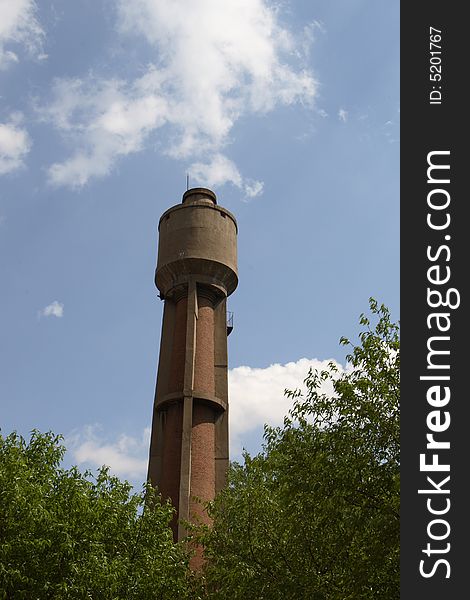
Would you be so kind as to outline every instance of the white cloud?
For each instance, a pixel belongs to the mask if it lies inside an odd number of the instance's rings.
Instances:
[[[341,108],[340,108],[338,112],[338,117],[341,121],[345,123],[347,121],[348,117],[348,113],[345,109]]]
[[[81,431],[73,431],[66,439],[66,445],[78,465],[84,465],[90,468],[98,468],[104,465],[109,466],[112,472],[121,477],[127,477],[134,480],[139,479],[143,481],[146,477],[150,436],[150,428],[145,428],[140,439],[122,433],[115,441],[104,440],[99,434],[102,428],[97,425],[87,425]]]
[[[273,426],[281,425],[292,404],[292,400],[286,397],[284,393],[285,388],[292,390],[304,387],[303,382],[310,368],[322,370],[327,368],[329,360],[322,361],[315,359],[302,358],[297,361],[284,364],[274,364],[264,368],[254,368],[243,366],[229,370],[230,438],[230,456],[234,459],[239,459],[245,438],[265,424]],[[147,472],[150,437],[150,427],[145,428],[140,437],[134,437],[123,433],[111,440],[102,433],[102,427],[98,425],[88,425],[80,430],[73,431],[66,439],[66,445],[78,465],[84,465],[89,468],[97,468],[107,464],[113,473],[134,480],[144,480]],[[332,385],[327,382],[322,391],[333,393]],[[341,374],[343,367],[333,360]]]
[[[282,424],[284,417],[292,406],[292,400],[284,396],[284,390],[301,388],[310,368],[322,370],[327,368],[329,360],[321,361],[314,359],[301,358],[297,361],[284,364],[274,364],[264,368],[254,368],[243,366],[229,370],[230,438],[231,456],[238,456],[242,450],[244,436],[265,424],[276,426]],[[331,384],[326,384],[325,390],[332,392]],[[342,367],[334,361],[340,372]]]
[[[109,173],[117,157],[138,151],[142,148],[144,139],[150,131],[165,123],[166,101],[154,94],[142,94],[141,85],[143,80],[138,80],[134,85],[117,80],[100,81],[96,80],[62,79],[56,81],[53,86],[54,100],[49,107],[39,111],[43,119],[52,121],[74,143],[78,143],[79,149],[72,157],[60,163],[53,164],[49,170],[49,179],[53,184],[81,187],[92,177],[103,176]]]
[[[236,165],[232,161],[222,154],[215,154],[208,163],[193,163],[190,167],[190,174],[198,183],[209,187],[221,185],[226,182],[230,182],[238,187],[242,187],[242,177]]]
[[[54,86],[52,103],[40,111],[44,118],[55,124],[78,150],[69,159],[51,166],[49,174],[52,183],[77,187],[84,185],[91,178],[108,174],[120,156],[141,150],[149,134],[160,128],[164,151],[175,159],[193,160],[193,174],[219,185],[229,182],[254,195],[261,193],[260,184],[244,180],[237,168],[222,152],[237,121],[244,115],[272,111],[276,106],[297,103],[311,104],[316,94],[316,83],[311,73],[298,66],[302,53],[303,35],[295,36],[279,24],[276,11],[268,6],[264,0],[179,0],[136,0],[132,2],[119,1],[119,26],[122,33],[144,36],[154,49],[159,62],[148,67],[144,75],[131,82],[115,80],[80,79],[58,80]]]
[[[64,313],[64,305],[56,300],[44,308],[39,312],[39,316],[47,317],[54,316],[58,318],[62,318]]]
[[[245,193],[248,198],[253,198],[258,196],[262,194],[264,187],[264,182],[251,180],[246,180],[244,187]]]
[[[235,163],[222,154],[218,153],[210,158],[209,162],[205,163],[193,163],[189,169],[191,177],[198,183],[203,186],[210,188],[220,186],[226,183],[231,183],[241,189],[247,198],[252,198],[261,194],[264,187],[264,183],[260,181],[255,181],[248,179],[243,179]]]
[[[24,159],[31,147],[31,141],[27,131],[23,128],[17,125],[18,115],[12,115],[10,122],[6,123],[0,123],[0,175],[8,173],[21,168],[24,164]]]
[[[39,23],[36,17],[37,7],[34,0],[0,0],[0,70],[7,68],[11,63],[18,62],[18,55],[12,50],[7,48],[7,46],[14,45],[21,45],[29,54],[36,55],[40,58],[44,56],[41,49],[44,36],[44,32]]]

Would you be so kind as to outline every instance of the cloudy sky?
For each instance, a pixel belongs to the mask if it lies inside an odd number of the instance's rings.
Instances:
[[[333,359],[344,366],[344,350],[338,344],[339,337],[357,335],[359,314],[367,309],[369,295],[387,304],[398,319],[399,175],[399,3],[383,0],[91,0],[0,0],[0,421],[3,434],[15,429],[26,436],[31,429],[52,430],[67,437],[69,463],[93,468],[106,462],[120,475],[138,483],[145,478],[162,309],[153,284],[158,220],[164,210],[181,201],[189,173],[190,185],[214,188],[220,203],[236,215],[239,225],[239,287],[228,303],[236,322],[229,341],[232,458],[239,458],[243,446],[255,453],[260,448],[263,423],[279,424],[290,406],[282,390],[299,386],[310,368]]]

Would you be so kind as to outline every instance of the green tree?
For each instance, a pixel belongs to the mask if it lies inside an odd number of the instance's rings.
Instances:
[[[348,368],[340,373],[333,363],[323,372],[310,372],[305,382],[307,391],[304,396],[298,391],[286,393],[295,401],[281,428],[266,428],[263,451],[253,458],[246,454],[243,465],[235,464],[231,467],[229,485],[216,499],[210,508],[214,519],[213,530],[206,529],[202,535],[208,561],[203,577],[210,598],[251,599],[367,600],[372,599],[391,600],[399,597],[399,347],[398,326],[391,322],[388,310],[371,299],[370,304],[374,327],[366,316],[361,316],[362,331],[359,343],[351,346]],[[350,345],[348,339],[341,339],[341,344]]]
[[[38,599],[166,599],[171,600],[189,598],[187,572],[188,558],[183,546],[174,543],[169,525],[173,509],[155,496],[151,488],[133,495],[131,485],[109,475],[107,469],[102,468],[95,477],[80,473],[76,467],[66,470],[60,467],[65,452],[60,436],[34,431],[28,443],[15,433],[0,438],[0,596],[1,600]]]

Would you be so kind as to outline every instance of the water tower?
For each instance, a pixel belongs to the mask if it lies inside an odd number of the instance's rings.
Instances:
[[[210,522],[201,502],[211,500],[225,484],[228,465],[228,372],[227,339],[233,325],[227,320],[226,299],[237,288],[237,222],[230,212],[217,204],[216,196],[210,189],[194,188],[184,192],[182,203],[167,209],[160,218],[158,256],[155,279],[164,307],[151,439],[148,477],[165,498],[170,498],[178,513],[172,524],[175,540],[183,539],[185,531],[179,520]]]

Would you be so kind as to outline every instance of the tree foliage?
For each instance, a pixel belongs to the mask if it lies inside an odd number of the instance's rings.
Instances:
[[[33,432],[29,443],[15,433],[0,438],[0,596],[1,600],[40,599],[165,599],[188,598],[187,555],[182,546],[174,543],[169,525],[172,514],[171,505],[162,503],[150,488],[133,495],[131,485],[112,476],[103,467],[94,478],[90,473],[81,474],[76,467],[66,470],[60,467],[65,450],[58,436]]]
[[[208,560],[204,575],[207,592],[210,598],[252,599],[366,600],[371,599],[391,600],[399,597],[399,347],[398,326],[391,322],[388,310],[371,299],[370,304],[374,328],[366,315],[361,315],[362,332],[357,346],[343,338],[340,343],[351,346],[347,371],[339,372],[333,363],[323,372],[311,371],[305,381],[307,393],[287,392],[295,402],[281,428],[266,428],[263,452],[252,458],[246,453],[244,465],[232,464],[228,486],[210,507],[215,525],[202,534]]]
[[[297,600],[393,600],[399,598],[399,327],[391,322],[388,310],[371,299],[371,318],[361,315],[362,332],[356,345],[343,338],[340,343],[350,346],[349,365],[344,372],[331,363],[326,371],[311,371],[305,380],[306,392],[286,392],[294,403],[281,428],[266,428],[263,452],[231,467],[228,485],[208,508],[214,520],[213,528],[194,528],[193,542],[203,542],[207,561],[203,572],[197,579],[188,574],[188,546],[174,543],[169,525],[173,509],[148,487],[136,495],[129,484],[111,476],[104,467],[96,475],[60,468],[65,450],[58,435],[33,432],[29,443],[15,433],[0,438],[0,599],[126,599]]]

